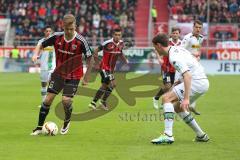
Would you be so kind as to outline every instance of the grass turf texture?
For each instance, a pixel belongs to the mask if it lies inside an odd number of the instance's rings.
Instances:
[[[0,122],[0,160],[38,159],[45,160],[55,159],[60,160],[70,159],[99,160],[113,159],[136,160],[161,160],[169,159],[199,160],[206,159],[210,160],[221,159],[231,160],[239,159],[240,147],[240,138],[239,134],[240,130],[239,116],[240,110],[239,104],[240,86],[240,76],[209,76],[210,84],[210,90],[206,95],[198,100],[197,105],[203,115],[195,117],[203,129],[209,134],[211,141],[207,143],[196,143],[191,140],[196,136],[181,120],[174,122],[175,143],[171,145],[151,145],[150,140],[158,136],[163,129],[163,122],[159,120],[155,121],[144,118],[145,115],[156,114],[152,106],[152,98],[137,98],[137,104],[133,107],[129,107],[126,103],[121,100],[116,109],[109,113],[96,119],[88,121],[74,122],[71,123],[69,134],[63,136],[59,134],[54,137],[41,136],[33,137],[29,135],[32,129],[36,126],[39,108],[37,108],[41,99],[40,94],[40,87],[39,76],[35,74],[11,73],[0,73],[0,97],[1,101]],[[75,96],[74,101],[74,112],[83,112],[89,110],[87,106],[91,99],[90,97]],[[62,121],[57,118],[52,107],[46,121],[53,121],[61,127]],[[89,84],[89,87],[97,89],[100,84],[99,76],[96,82]],[[147,90],[152,86],[135,87],[136,90]],[[61,97],[59,95],[55,100],[53,107],[59,102]],[[136,115],[132,119],[124,117],[126,114],[131,115]],[[132,73],[128,77],[133,77],[137,75]],[[136,118],[137,113],[141,115],[140,118]],[[116,95],[118,93],[112,92]]]

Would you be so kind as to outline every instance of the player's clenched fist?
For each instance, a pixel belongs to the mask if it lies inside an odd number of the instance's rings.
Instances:
[[[39,56],[34,54],[32,58],[32,61],[35,62],[36,62]]]

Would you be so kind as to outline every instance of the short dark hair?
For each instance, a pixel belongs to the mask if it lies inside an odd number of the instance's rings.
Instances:
[[[113,33],[118,32],[122,32],[122,29],[119,27],[115,28],[114,27]]]
[[[47,28],[51,28],[51,29],[53,28],[49,25],[46,25],[44,28],[44,32]]]
[[[177,27],[173,27],[171,31],[171,32],[178,31],[180,33],[181,33],[181,29]]]
[[[152,39],[152,43],[155,44],[159,43],[160,44],[164,47],[167,47],[169,42],[169,38],[166,34],[161,33],[159,34],[158,34]]]
[[[195,20],[194,23],[194,27],[195,25],[196,24],[203,25],[202,21],[198,20]]]

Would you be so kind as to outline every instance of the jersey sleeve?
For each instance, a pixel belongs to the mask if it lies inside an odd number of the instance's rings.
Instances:
[[[188,47],[189,39],[186,35],[181,42],[180,46],[184,48],[187,48]]]
[[[43,44],[41,43],[45,40],[44,39],[40,39],[37,44],[37,46],[39,46]]]
[[[83,46],[82,44],[83,53],[86,59],[87,58],[89,57],[92,56],[92,52],[90,48],[88,43],[85,38],[82,38],[82,40]]]
[[[53,46],[56,40],[56,35],[54,34],[53,33],[50,37],[44,40],[43,40],[41,44],[43,48],[50,46]]]
[[[201,46],[203,44],[204,38],[202,35],[200,42]]]
[[[170,60],[170,61],[174,67],[181,75],[190,70],[188,66],[187,66],[185,62],[184,64],[184,59],[182,57],[178,56],[174,58]]]

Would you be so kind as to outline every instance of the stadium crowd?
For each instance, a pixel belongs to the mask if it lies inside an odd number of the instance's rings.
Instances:
[[[176,20],[179,22],[190,22],[197,19],[201,20],[203,22],[207,22],[207,1],[209,0],[169,0],[169,5],[168,3],[170,14],[171,14],[171,18]],[[210,0],[210,22],[213,23],[240,23],[240,0]]]
[[[207,4],[208,0],[169,0],[168,6],[170,14],[170,18],[179,22],[191,22],[194,20],[199,20],[203,22],[207,22],[208,14],[207,9],[208,11],[208,7]],[[240,0],[210,0],[209,13],[209,22],[212,24],[230,24],[232,25],[233,23],[238,25],[238,29],[240,26]],[[210,40],[210,45],[216,45],[216,42],[226,40],[233,40],[234,34],[232,31],[218,31],[214,32],[214,37],[215,38]],[[238,38],[240,41],[240,29],[238,32]]]
[[[111,37],[112,29],[118,26],[122,27],[124,33],[123,37],[130,37],[129,41],[133,41],[134,33],[134,24],[135,20],[134,16],[134,12],[136,5],[137,0],[50,0],[52,1],[44,0],[31,0],[27,1],[21,0],[0,0],[1,4],[0,9],[0,13],[4,13],[4,17],[10,18],[13,27],[15,27],[16,33],[16,37],[15,41],[22,43],[25,42],[31,42],[36,40],[43,36],[42,28],[47,25],[51,25],[55,31],[62,31],[62,18],[64,14],[69,13],[76,15],[77,19],[77,31],[91,40],[92,45],[96,45]],[[25,43],[19,45],[25,45]]]

